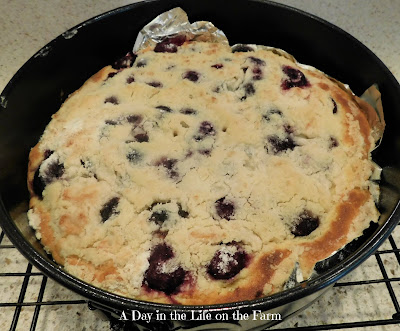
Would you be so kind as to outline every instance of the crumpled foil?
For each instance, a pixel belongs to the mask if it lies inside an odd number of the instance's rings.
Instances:
[[[210,22],[205,21],[201,21],[190,23],[187,15],[185,11],[178,7],[170,10],[159,15],[145,26],[139,33],[133,48],[133,52],[136,53],[149,47],[153,48],[165,39],[179,35],[185,35],[186,40],[220,43],[230,45],[225,34]],[[341,82],[333,78],[321,71],[311,66],[299,63],[292,55],[281,49],[273,47],[253,44],[237,44],[230,47],[234,50],[243,47],[249,47],[254,50],[261,49],[271,51],[290,60],[302,68],[314,71],[321,73],[331,80],[335,82],[339,87],[350,95],[354,102],[358,104],[365,115],[372,130],[372,135],[376,143],[375,148],[378,147],[382,138],[385,126],[381,97],[378,86],[375,84],[370,87],[359,97],[354,94],[348,85]],[[285,290],[296,286],[303,281],[303,276],[299,265],[297,262],[288,280],[284,286]],[[374,174],[375,180],[380,177],[381,168],[375,164]],[[318,272],[314,269],[308,280],[318,276]],[[329,255],[341,254],[345,246]],[[323,263],[329,259],[329,257],[318,262]]]
[[[211,22],[203,21],[195,22],[191,24],[185,11],[178,7],[177,7],[159,15],[144,27],[139,33],[134,45],[133,50],[134,53],[142,49],[153,46],[160,42],[167,37],[170,37],[178,35],[185,35],[187,40],[214,42],[228,44],[228,40],[223,32],[214,26]]]

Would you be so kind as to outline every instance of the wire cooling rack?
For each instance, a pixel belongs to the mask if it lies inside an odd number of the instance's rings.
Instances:
[[[396,241],[400,244],[400,225],[395,230],[378,251],[374,254],[358,268],[345,277],[315,303],[298,315],[289,319],[274,327],[274,329],[297,330],[327,330],[342,329],[365,330],[400,330],[400,249]],[[104,314],[93,309],[88,301],[51,280],[45,276],[34,267],[22,256],[1,230],[0,235],[0,330],[28,330],[33,331],[62,330],[131,331],[133,326],[124,325],[114,320],[110,321]]]

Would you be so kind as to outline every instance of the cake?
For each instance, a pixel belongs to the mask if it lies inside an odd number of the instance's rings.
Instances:
[[[355,99],[336,82],[314,68],[301,65],[271,49],[246,45],[231,49],[228,45],[188,40],[177,36],[123,58],[97,72],[69,97],[55,114],[29,157],[28,185],[31,196],[28,214],[30,223],[44,247],[69,274],[109,292],[144,301],[191,305],[214,304],[256,299],[282,291],[294,271],[301,275],[299,280],[310,278],[316,263],[326,258],[362,233],[369,223],[378,221],[376,185],[370,178],[375,167],[370,154],[376,144],[367,117]]]

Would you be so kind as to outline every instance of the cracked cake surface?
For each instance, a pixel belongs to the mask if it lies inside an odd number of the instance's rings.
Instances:
[[[46,250],[72,275],[108,291],[140,300],[190,305],[222,303],[259,298],[282,290],[297,264],[306,280],[310,275],[316,262],[327,257],[353,239],[379,217],[372,192],[374,184],[370,179],[373,169],[370,153],[375,145],[367,119],[354,99],[321,72],[301,66],[271,50],[246,48],[233,52],[230,47],[223,44],[174,40],[127,56],[95,74],[77,91],[71,95],[54,115],[38,143],[30,152],[27,186],[31,194],[29,220]]]

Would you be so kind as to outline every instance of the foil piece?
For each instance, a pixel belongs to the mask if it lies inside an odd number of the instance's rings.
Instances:
[[[159,15],[144,27],[139,33],[133,48],[133,52],[135,53],[148,47],[154,46],[165,38],[180,35],[185,35],[187,40],[202,41],[229,44],[225,34],[210,22],[204,21],[195,22],[191,24],[185,11],[178,7],[177,7]]]
[[[379,88],[377,84],[374,84],[363,93],[359,98],[355,96],[358,103],[363,110],[366,115],[371,128],[373,128],[373,135],[376,141],[378,141],[375,146],[375,149],[380,145],[385,127],[385,123],[381,98],[381,93],[379,92]]]
[[[328,78],[336,83],[341,89],[345,91],[351,96],[353,100],[360,108],[366,117],[370,127],[372,131],[372,136],[375,142],[374,150],[380,145],[383,135],[385,127],[385,123],[382,105],[381,96],[378,85],[374,84],[371,86],[359,97],[354,94],[349,86],[325,74]]]
[[[304,281],[302,271],[298,262],[296,262],[291,274],[288,279],[285,283],[283,287],[284,290],[289,290],[287,289],[293,288],[300,284],[300,283]]]

